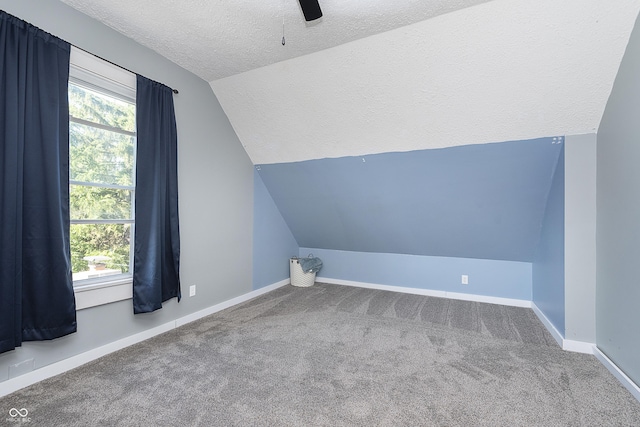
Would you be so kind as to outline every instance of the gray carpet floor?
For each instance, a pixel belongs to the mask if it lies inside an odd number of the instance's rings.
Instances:
[[[504,426],[640,426],[640,405],[593,356],[562,351],[530,309],[403,294],[318,283],[308,288],[282,287],[270,293],[104,357],[69,372],[34,385],[0,399],[0,409],[5,415],[8,408],[29,408],[30,425],[57,426]]]

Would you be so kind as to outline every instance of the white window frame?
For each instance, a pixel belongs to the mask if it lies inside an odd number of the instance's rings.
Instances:
[[[113,95],[118,98],[123,98],[134,103],[136,99],[136,75],[86,52],[72,46],[70,61],[70,82],[104,93]],[[133,256],[133,244],[135,229],[134,203],[135,183],[133,187],[125,188],[132,191],[132,217],[131,233],[132,249],[130,253],[130,270],[126,275],[118,275],[114,278],[105,277],[85,280],[80,284],[74,287],[76,302],[76,310],[78,310],[132,298]],[[72,221],[72,223],[80,223],[83,221]],[[81,122],[74,118],[72,122]],[[121,186],[108,186],[121,188]],[[103,221],[90,221],[92,223]]]

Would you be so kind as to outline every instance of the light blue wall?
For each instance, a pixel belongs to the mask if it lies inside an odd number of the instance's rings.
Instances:
[[[306,256],[311,253],[323,260],[323,267],[318,274],[319,277],[374,284],[470,294],[531,301],[532,278],[531,263],[523,262],[489,260],[377,253],[353,252],[302,247],[298,256]],[[469,277],[469,285],[461,285],[461,278],[463,274]]]
[[[564,185],[564,150],[563,148],[557,161],[557,165],[547,200],[544,218],[541,224],[541,233],[536,257],[532,270],[533,301],[536,305],[562,335],[565,335],[565,276],[564,253],[565,236]]]
[[[391,253],[462,258],[473,258],[532,262],[534,257],[548,193],[561,146],[551,138],[395,153],[307,161],[292,163],[260,165],[259,174],[300,246],[357,252]]]
[[[533,297],[533,265],[541,235],[541,224],[546,223],[544,241],[548,252],[563,252],[562,232],[559,241],[554,236],[556,221],[563,221],[563,167],[554,175],[560,157],[563,165],[563,137],[551,137],[540,139],[398,153],[391,153],[258,166],[260,176],[300,247],[299,256],[311,253],[323,259],[324,266],[318,276],[333,279],[530,301]],[[540,300],[542,306],[552,311],[552,306],[564,307],[563,280],[561,276],[552,288],[557,294],[544,295]],[[558,267],[562,277],[563,259],[561,255],[550,271],[547,264],[538,264],[538,274],[554,275]],[[552,189],[553,201],[545,219],[548,198]],[[469,285],[461,285],[461,275],[469,275]],[[564,331],[564,318],[560,315],[559,326]]]
[[[254,206],[253,261],[253,288],[257,289],[289,278],[289,258],[298,254],[298,245],[268,192],[257,171],[254,175]]]
[[[597,225],[596,342],[598,347],[623,371],[640,386],[640,281],[639,277],[640,247],[640,89],[640,24],[637,20],[622,61],[598,131],[597,150]]]
[[[56,340],[44,342],[27,342],[20,348],[0,355],[0,382],[9,379],[9,366],[32,359],[35,370],[167,323],[252,291],[251,269],[253,214],[253,166],[208,83],[156,53],[58,1],[48,0],[0,0],[0,8],[78,46],[127,68],[179,90],[179,94],[174,97],[178,136],[178,169],[181,240],[181,279],[184,298],[178,303],[174,300],[167,302],[161,310],[145,315],[133,315],[131,299],[78,311],[78,332]],[[197,285],[196,297],[187,297],[190,285]]]

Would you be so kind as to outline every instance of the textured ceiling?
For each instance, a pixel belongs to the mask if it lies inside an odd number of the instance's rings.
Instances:
[[[406,151],[596,132],[640,7],[639,0],[495,0],[317,52],[211,82],[213,89],[254,164],[277,163],[398,151]]]
[[[211,0],[62,0],[66,4],[100,21],[157,52],[206,80],[210,81],[302,55],[308,54],[484,2],[489,0],[319,0],[324,16],[316,21],[305,23],[298,0],[235,0],[231,1]],[[284,18],[286,45],[281,44]]]
[[[71,6],[99,20],[209,81],[239,138],[255,165],[388,152],[415,150],[596,132],[640,6],[640,0],[409,0],[402,2],[391,0],[319,0],[325,16],[319,20],[305,24],[297,0],[232,1],[210,0],[61,0]],[[286,46],[281,45],[283,14],[285,18]]]

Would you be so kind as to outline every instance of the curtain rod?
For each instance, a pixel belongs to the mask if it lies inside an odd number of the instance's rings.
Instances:
[[[62,40],[74,47],[82,51],[100,59],[119,68],[136,75],[138,74],[124,67],[109,60],[99,56],[65,40]],[[3,10],[0,9],[0,11],[10,16],[23,22],[27,25],[34,27],[41,31],[47,32],[37,27],[30,23],[19,18],[9,14]],[[169,87],[174,94],[178,94],[179,91],[166,85],[165,86]],[[51,34],[51,36],[61,40],[60,38]]]
[[[84,52],[94,56],[110,64],[120,68],[124,70],[133,74],[139,74],[111,61],[86,50],[73,44],[71,44],[71,45],[80,50]],[[169,87],[172,91],[174,94],[178,94],[180,92],[178,90],[173,88]]]

